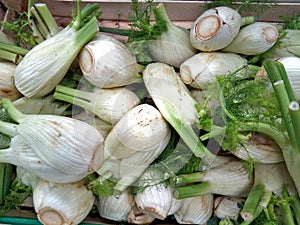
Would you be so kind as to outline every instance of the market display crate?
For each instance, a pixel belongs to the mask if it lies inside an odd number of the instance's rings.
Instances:
[[[98,20],[100,27],[107,28],[119,28],[127,30],[131,28],[128,24],[129,13],[131,9],[131,1],[127,0],[114,0],[110,1],[90,0],[81,0],[83,6],[89,3],[99,3],[102,13]],[[154,1],[157,2],[163,2],[170,18],[176,25],[189,29],[197,17],[203,12],[208,1]],[[277,1],[275,5],[273,5],[260,14],[258,21],[278,24],[282,23],[281,15],[290,16],[300,13],[300,1],[289,0],[291,1]],[[0,224],[25,224],[29,225],[37,224],[41,224],[37,219],[33,207],[31,198],[28,198],[26,202],[20,206],[20,209],[12,210],[4,217],[0,217]],[[46,4],[57,22],[61,27],[65,27],[71,20],[72,11],[76,8],[76,2],[73,0],[39,0],[37,2]],[[14,21],[17,18],[17,12],[27,11],[27,0],[0,0],[0,20]],[[85,220],[81,223],[82,225],[97,224],[116,224],[116,222],[101,218],[96,210],[91,212]],[[175,224],[176,220],[171,216],[164,220],[155,220],[152,224]],[[126,37],[115,34],[113,36],[122,41]],[[234,6],[239,6],[242,2],[236,1]],[[145,4],[145,2],[141,0],[140,4]]]

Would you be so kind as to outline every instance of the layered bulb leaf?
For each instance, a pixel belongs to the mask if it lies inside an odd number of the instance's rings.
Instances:
[[[190,31],[190,40],[192,45],[197,49],[203,51],[214,51],[219,50],[229,45],[239,32],[242,23],[242,19],[240,14],[235,10],[231,8],[223,6],[219,6],[221,7],[212,8],[205,11],[195,20],[193,25]]]
[[[98,33],[93,40],[83,47],[79,55],[79,65],[83,73],[84,77],[94,85],[101,88],[110,88],[124,86],[132,83],[137,81],[140,77],[139,72],[139,66],[135,58],[127,48],[125,44],[110,36]]]
[[[35,211],[40,222],[45,225],[55,225],[59,224],[64,225],[76,225],[81,223],[86,217],[90,212],[93,206],[95,198],[92,192],[87,189],[81,182],[59,184],[40,179],[37,183],[33,190],[33,202]]]

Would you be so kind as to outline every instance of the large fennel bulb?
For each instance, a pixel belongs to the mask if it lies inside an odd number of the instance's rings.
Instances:
[[[99,29],[96,17],[90,17],[83,25],[84,18],[80,18],[78,14],[77,19],[55,35],[49,38],[37,45],[28,52],[17,66],[15,73],[15,84],[18,90],[26,97],[41,97],[50,93],[63,78],[67,72],[83,46],[95,36]],[[97,5],[93,5],[94,9],[91,13],[100,7]],[[83,9],[83,13],[86,17],[89,14]]]
[[[33,203],[35,211],[40,222],[45,225],[59,225],[57,224],[66,225],[75,225],[79,224],[84,220],[91,210],[93,206],[95,198],[92,192],[85,187],[82,182],[59,184],[40,179],[37,183],[33,190]]]
[[[50,181],[57,182],[67,182],[76,181],[95,171],[101,166],[103,158],[103,138],[95,127],[81,121],[68,117],[56,115],[24,114],[17,110],[11,101],[4,99],[2,104],[8,114],[18,124],[12,123],[6,123],[1,121],[0,126],[1,132],[13,137],[16,141],[12,143],[11,148],[17,151],[19,148],[23,149],[24,156],[19,160],[28,161],[33,160],[37,170],[31,172],[37,172],[41,175],[45,173],[45,176],[50,176],[47,171],[42,169],[46,164],[54,168],[57,173],[59,171],[63,174],[67,174],[68,179],[63,180],[60,176],[53,176]],[[11,157],[9,162],[14,163],[13,157]],[[38,169],[39,162],[41,165],[41,170]],[[28,151],[28,156],[25,155]],[[36,158],[37,155],[40,160]],[[32,166],[31,163],[28,167]],[[34,153],[34,159],[32,156]]]
[[[18,99],[18,98],[22,97],[22,94],[19,92],[14,83],[14,75],[16,68],[16,64],[6,61],[0,61],[0,68],[1,70],[0,75],[1,73],[0,80],[0,99],[5,98],[7,98],[13,101]]]
[[[242,23],[242,19],[240,14],[235,10],[231,8],[223,6],[219,6],[221,7],[212,8],[205,11],[195,20],[193,25],[190,31],[190,40],[192,45],[197,49],[203,51],[214,51],[219,50],[225,47],[230,44],[237,35],[240,29]]]
[[[110,36],[98,33],[89,43],[84,46],[79,55],[79,65],[83,73],[84,77],[94,85],[101,88],[108,88],[124,86],[132,83],[136,81],[140,78],[139,71],[139,66],[135,58],[127,48],[125,44]]]
[[[179,27],[173,24],[169,18],[166,11],[164,4],[160,3],[153,9],[154,17],[158,20],[165,20],[167,28],[168,29],[159,36],[159,37],[152,41],[152,40],[147,41],[146,44],[153,60],[160,62],[165,63],[178,68],[181,64],[183,62],[188,58],[194,55],[197,51],[192,45],[190,41],[189,32],[187,29]]]
[[[137,106],[128,111],[115,125],[106,137],[104,144],[104,163],[98,171],[100,176],[106,176],[106,174],[111,174],[116,182],[114,190],[122,192],[129,186],[138,179],[138,178],[147,168],[161,153],[167,145],[170,139],[171,132],[169,126],[160,113],[155,107],[145,103]]]
[[[180,70],[180,75],[184,83],[189,85],[195,88],[203,89],[207,89],[209,84],[216,82],[216,76],[222,76],[230,74],[242,68],[247,65],[247,60],[243,57],[235,53],[208,52],[201,52],[184,61],[181,65]]]

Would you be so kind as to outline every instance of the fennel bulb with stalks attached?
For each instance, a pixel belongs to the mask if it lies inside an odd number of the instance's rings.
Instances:
[[[215,83],[218,76],[224,76],[233,73],[247,65],[247,59],[235,53],[208,52],[201,52],[184,61],[180,67],[180,76],[184,83],[189,85],[195,88],[202,89],[207,89],[209,84]]]
[[[90,212],[93,206],[95,198],[92,192],[86,188],[83,183],[79,181],[74,183],[68,183],[60,184],[51,182],[44,180],[40,179],[33,188],[33,203],[36,214],[37,212],[37,217],[40,222],[45,225],[58,225],[56,224],[75,225],[80,224],[87,216]]]
[[[6,61],[0,61],[0,70],[1,68],[0,77],[0,99],[7,98],[13,101],[18,99],[22,97],[22,94],[19,92],[14,83],[14,76],[16,68],[16,64]]]
[[[173,67],[163,63],[152,63],[147,65],[143,73],[143,78],[146,88],[148,91],[155,104],[163,116],[172,126],[191,150],[197,157],[204,158],[208,163],[214,156],[204,145],[199,139],[199,138],[193,129],[193,125],[197,124],[199,117],[197,108],[198,104]]]
[[[197,50],[193,47],[190,41],[189,35],[189,31],[187,29],[174,25],[169,18],[165,7],[163,3],[159,3],[153,10],[154,18],[159,21],[163,20],[166,24],[166,31],[162,32],[155,40],[147,40],[145,43],[153,61],[165,63],[175,67],[179,68],[182,62],[183,62],[187,59],[195,54]]]
[[[229,52],[238,53],[244,55],[258,55],[263,53],[269,50],[273,46],[274,46],[277,41],[279,33],[277,27],[270,23],[262,22],[256,22],[242,28],[232,42],[221,50],[225,52]]]
[[[190,40],[192,45],[197,49],[203,51],[214,51],[219,50],[225,47],[230,44],[237,35],[239,31],[242,24],[242,18],[240,14],[235,10],[231,8],[222,6],[206,10],[195,20],[193,25],[190,31]]]
[[[137,106],[128,111],[114,126],[106,138],[104,144],[104,162],[97,172],[100,176],[100,180],[104,177],[112,179],[116,182],[113,188],[115,192],[122,192],[138,179],[138,178],[147,168],[161,153],[165,148],[170,140],[171,132],[167,122],[164,119],[159,111],[154,107],[145,103]]]
[[[103,159],[103,138],[95,127],[81,121],[68,117],[56,115],[28,114],[24,114],[17,110],[10,100],[5,99],[1,102],[3,107],[11,119],[17,123],[12,123],[0,121],[0,128],[1,132],[14,138],[9,149],[5,152],[11,156],[0,160],[8,161],[13,164],[18,162],[14,160],[13,154],[17,154],[19,150],[25,157],[20,157],[20,161],[25,165],[28,163],[27,168],[35,167],[36,171],[31,172],[38,173],[40,177],[47,176],[51,176],[50,181],[61,183],[72,182],[78,181],[87,175],[95,171],[101,166]],[[44,168],[51,166],[56,173],[56,177]],[[67,177],[64,179],[59,175],[60,172]],[[39,170],[39,162],[41,165]],[[25,155],[28,151],[28,156]],[[15,153],[11,152],[16,151]]]
[[[84,45],[93,38],[98,31],[99,30],[96,16],[92,16],[93,14],[97,15],[99,8],[98,4],[87,5],[81,12],[80,5],[78,3],[78,14],[74,21],[73,21],[61,31],[32,48],[24,57],[15,70],[15,84],[18,90],[26,97],[41,97],[50,93],[63,78],[76,58],[79,52]]]
[[[58,85],[55,89],[54,98],[60,100],[74,104],[83,108],[93,113],[101,119],[107,122],[112,124],[116,124],[129,110],[140,103],[138,96],[132,91],[124,87],[106,88],[101,88],[95,87],[92,92],[73,89],[62,85]]]
[[[84,77],[90,82],[97,87],[102,88],[111,88],[123,86],[136,82],[141,77],[139,73],[140,67],[137,62],[135,58],[127,48],[125,44],[119,41],[115,38],[107,35],[98,33],[92,40],[83,47],[79,54],[79,64],[80,68],[83,73]]]

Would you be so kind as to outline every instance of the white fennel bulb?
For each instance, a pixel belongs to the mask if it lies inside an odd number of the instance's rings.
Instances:
[[[211,217],[213,214],[213,204],[214,198],[213,194],[206,194],[200,196],[182,199],[179,201],[181,201],[181,205],[180,209],[175,212],[174,216],[176,220],[179,224],[194,224],[205,225]]]
[[[281,57],[277,59],[280,63],[282,63],[285,69],[291,85],[295,95],[297,99],[300,99],[300,81],[299,77],[300,65],[300,58],[296,56],[284,56],[286,57]]]
[[[154,17],[158,20],[164,20],[166,23],[167,30],[154,40],[147,40],[145,43],[154,62],[155,61],[165,63],[178,68],[181,64],[184,61],[195,54],[197,50],[193,47],[190,41],[189,32],[187,29],[174,25],[169,18],[165,7],[163,3],[159,3],[153,10]]]
[[[215,216],[221,219],[225,219],[228,218],[232,220],[237,221],[237,220],[241,211],[243,203],[244,205],[245,199],[240,197],[239,197],[219,196],[214,199],[214,216]]]
[[[102,218],[104,218],[115,221],[122,222],[127,221],[129,213],[130,213],[132,208],[135,204],[134,198],[132,194],[127,190],[126,190],[121,193],[117,195],[114,195],[106,197],[99,196],[99,199],[97,199],[96,204],[99,214]]]
[[[132,91],[124,87],[106,88],[101,88],[95,87],[92,92],[79,90],[60,85],[57,85],[56,90],[55,88],[54,98],[60,100],[79,106],[93,113],[98,117],[103,120],[114,125],[132,108],[140,103],[140,100],[136,94]]]
[[[76,225],[81,223],[87,216],[91,210],[93,206],[95,198],[92,192],[85,187],[82,182],[59,184],[40,179],[34,187],[33,190],[33,203],[36,214],[37,212],[37,217],[40,222],[45,225],[55,225],[59,224],[64,225]]]
[[[184,83],[189,85],[195,88],[203,89],[207,89],[209,84],[216,82],[216,77],[228,75],[241,69],[247,65],[247,59],[235,53],[210,52],[201,52],[184,61],[180,67],[180,76]]]
[[[161,153],[167,145],[170,139],[171,131],[167,123],[156,108],[148,104],[141,104],[128,111],[111,130],[105,140],[104,145],[104,163],[98,171],[99,175],[103,176],[108,173],[112,174],[116,181],[114,188],[117,191],[123,191],[134,182]]]
[[[11,101],[6,99],[1,102],[8,114],[18,124],[12,123],[0,122],[0,128],[2,132],[15,138],[18,138],[14,148],[18,150],[18,146],[23,149],[28,148],[44,162],[52,167],[56,170],[69,175],[69,179],[73,177],[72,181],[76,181],[95,171],[101,166],[103,159],[103,144],[104,140],[96,128],[79,120],[68,117],[56,115],[28,114],[23,114],[17,110]],[[56,178],[59,182],[63,182],[59,176]],[[24,160],[28,160],[32,157],[28,155],[28,159],[25,156]],[[40,163],[37,159],[36,164]],[[70,180],[66,181],[64,182],[70,182]],[[55,180],[50,181],[57,182]],[[26,151],[24,153],[26,156]]]
[[[279,33],[277,27],[270,23],[264,22],[256,22],[241,28],[238,34],[233,41],[221,51],[237,53],[245,55],[258,55],[263,53],[269,50],[277,41]]]
[[[18,90],[26,97],[41,97],[50,93],[63,78],[67,72],[83,46],[94,37],[98,30],[97,18],[93,17],[83,26],[78,28],[73,22],[55,35],[38,44],[28,52],[17,66],[15,73],[15,84]]]
[[[242,145],[237,147],[235,150],[231,151],[234,155],[243,160],[247,160],[251,159],[255,161],[255,162],[264,163],[278,163],[284,161],[283,157],[282,150],[274,140],[266,135],[258,133],[253,133],[249,140],[245,141]]]
[[[221,7],[212,8],[205,11],[195,20],[193,25],[190,31],[190,36],[191,44],[197,49],[203,51],[214,51],[219,50],[225,47],[232,42],[237,35],[240,29],[242,22],[242,18],[240,14],[235,10],[231,8],[223,6],[219,6]]]
[[[140,77],[139,72],[139,66],[135,58],[127,48],[125,44],[110,36],[98,33],[89,43],[84,46],[79,55],[79,64],[80,68],[83,73],[84,77],[94,85],[101,88],[108,88],[124,86],[132,83],[137,81]]]
[[[14,75],[16,68],[16,64],[6,61],[0,61],[0,99],[7,98],[13,101],[18,99],[22,97],[22,94],[19,92],[14,83]]]
[[[136,205],[134,206],[133,206],[129,214],[127,219],[128,223],[133,224],[140,224],[144,225],[147,224],[151,224],[155,219],[156,218],[151,215],[143,213]]]

